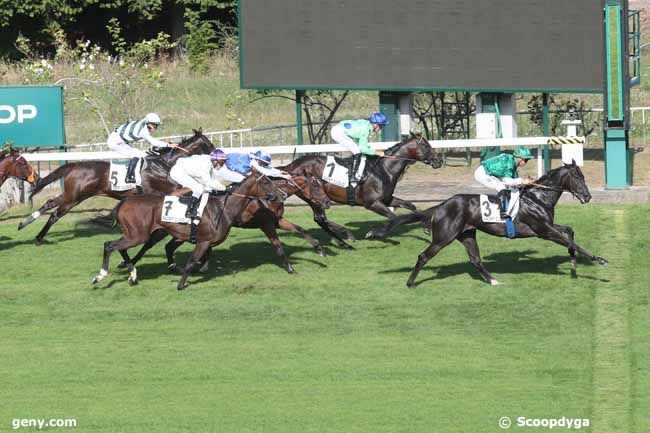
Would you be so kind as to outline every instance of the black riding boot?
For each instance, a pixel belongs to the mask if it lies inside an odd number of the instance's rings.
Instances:
[[[359,153],[354,155],[353,156],[352,167],[350,168],[349,177],[350,184],[354,183],[355,184],[358,182],[357,173],[360,163],[362,155],[363,154]]]
[[[198,207],[200,202],[200,198],[197,198],[193,196],[191,196],[190,201],[187,206],[185,217],[190,219],[194,219],[198,217]]]
[[[510,217],[507,212],[508,210],[508,206],[510,198],[510,190],[505,189],[500,191],[499,191],[497,195],[499,199],[500,209],[500,215],[501,219],[505,219]]]
[[[135,157],[130,160],[128,165],[127,170],[125,181],[127,183],[136,183],[135,175],[135,171],[139,160],[139,158]]]

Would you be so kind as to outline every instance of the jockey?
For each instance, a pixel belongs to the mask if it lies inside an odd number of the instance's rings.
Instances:
[[[368,145],[369,136],[373,133],[378,133],[384,125],[388,124],[388,119],[383,113],[375,112],[366,119],[344,120],[332,127],[331,132],[332,139],[352,153],[354,157],[352,167],[350,171],[350,180],[356,183],[358,179],[356,175],[361,159],[361,155],[375,155],[374,149]]]
[[[234,181],[225,176],[222,176],[221,170],[225,170],[226,155],[221,149],[215,149],[208,155],[196,155],[187,157],[179,158],[170,171],[170,177],[176,182],[183,186],[192,190],[191,200],[187,207],[186,218],[192,219],[190,238],[190,242],[195,243],[198,229],[198,209],[201,197],[204,192],[217,191],[226,191],[226,185]]]
[[[474,174],[475,179],[480,183],[490,188],[497,190],[497,195],[499,199],[501,215],[502,219],[508,218],[507,209],[507,203],[510,197],[510,191],[508,187],[513,186],[530,184],[534,181],[531,178],[523,179],[518,176],[517,169],[525,166],[528,160],[534,158],[529,149],[525,147],[517,147],[512,154],[503,153],[483,161],[476,170]]]
[[[152,146],[159,148],[169,147],[174,148],[178,147],[178,144],[164,142],[151,136],[151,133],[155,132],[161,122],[159,115],[155,113],[148,113],[144,118],[138,121],[132,121],[121,125],[108,135],[107,144],[109,149],[131,158],[128,166],[125,183],[135,183],[135,169],[139,159],[145,157],[145,152],[138,149],[133,148],[130,144],[138,140],[145,140]]]
[[[277,177],[291,180],[291,175],[284,171],[271,167],[271,155],[267,152],[259,150],[254,153],[232,153],[228,154],[226,164],[227,168],[243,176],[248,176],[252,171],[254,169],[260,173],[269,177]]]

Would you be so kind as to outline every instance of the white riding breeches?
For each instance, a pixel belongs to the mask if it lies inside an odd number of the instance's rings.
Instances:
[[[209,191],[209,188],[207,188],[202,184],[187,174],[181,168],[177,166],[173,166],[169,174],[171,178],[182,186],[186,188],[191,188],[193,197],[198,198],[205,192]]]
[[[109,149],[119,153],[130,158],[144,158],[147,154],[143,151],[132,147],[123,141],[121,137],[115,132],[111,132],[107,140],[107,144]]]
[[[331,136],[333,140],[344,147],[354,155],[359,154],[360,152],[359,148],[355,141],[351,138],[345,133],[344,128],[341,124],[337,124],[331,128]]]
[[[507,189],[506,184],[496,177],[486,173],[485,169],[482,165],[478,165],[480,166],[475,170],[474,177],[476,181],[489,188],[496,190],[497,192],[502,190]]]

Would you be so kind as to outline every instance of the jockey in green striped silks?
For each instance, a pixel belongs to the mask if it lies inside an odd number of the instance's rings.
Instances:
[[[130,158],[126,176],[126,183],[135,183],[135,170],[139,159],[145,157],[145,152],[131,146],[131,143],[140,140],[145,140],[152,146],[158,148],[164,148],[166,147],[175,148],[179,146],[177,144],[165,142],[152,137],[151,133],[155,132],[161,123],[160,115],[154,113],[148,113],[144,118],[138,121],[131,121],[117,127],[109,136],[107,140],[107,144],[110,149]]]

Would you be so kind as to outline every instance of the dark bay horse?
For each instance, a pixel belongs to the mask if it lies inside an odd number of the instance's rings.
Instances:
[[[0,151],[0,187],[9,178],[14,177],[28,182],[33,185],[39,181],[38,175],[34,169],[23,156],[15,149],[9,148],[11,149]]]
[[[412,287],[419,272],[429,260],[443,248],[455,240],[461,242],[467,250],[470,261],[484,280],[494,285],[499,283],[486,269],[482,263],[476,238],[477,229],[492,235],[505,237],[505,223],[482,223],[481,209],[478,195],[458,194],[438,205],[423,211],[394,218],[375,232],[375,237],[385,238],[389,231],[398,225],[417,222],[431,227],[432,239],[431,244],[419,256],[406,285]],[[575,243],[573,227],[554,224],[554,208],[564,190],[570,192],[583,204],[590,201],[591,196],[581,171],[574,160],[573,164],[566,164],[550,171],[533,184],[522,189],[520,196],[520,209],[515,221],[516,238],[538,237],[567,247],[569,252],[574,270],[576,265],[575,254],[577,252],[602,265],[606,265],[608,261],[589,252]]]
[[[404,173],[407,167],[419,161],[431,166],[435,169],[440,168],[443,162],[441,155],[434,151],[426,139],[418,135],[413,136],[393,146],[385,151],[384,155],[376,160],[368,159],[366,163],[368,167],[366,178],[357,186],[354,195],[354,203],[390,219],[396,215],[388,207],[401,207],[416,212],[416,208],[412,203],[393,196],[398,181]],[[281,168],[292,174],[310,176],[321,177],[327,160],[325,156],[306,155]],[[354,240],[353,236],[346,228],[327,220],[324,210],[316,205],[310,205],[314,213],[314,219],[322,228],[342,245],[350,247],[340,236],[345,236],[349,240]],[[346,188],[340,187],[330,183],[325,183],[325,191],[331,200],[339,203],[348,204],[348,196]]]
[[[35,244],[41,245],[50,228],[55,223],[74,207],[90,197],[101,195],[117,199],[121,199],[139,192],[136,188],[125,191],[115,191],[111,190],[110,169],[110,162],[104,161],[84,161],[68,163],[56,169],[40,181],[32,193],[32,197],[39,192],[46,186],[60,178],[64,178],[64,192],[56,197],[48,200],[43,206],[20,223],[18,231],[30,224],[47,211],[56,208],[44,226],[35,238]],[[169,171],[179,157],[197,154],[206,154],[215,149],[212,143],[200,130],[194,130],[193,136],[183,140],[180,144],[181,150],[174,149],[160,156],[146,156],[141,173],[142,183],[142,192],[165,194],[170,192],[179,187],[175,182],[168,177]]]
[[[321,256],[326,256],[318,241],[314,239],[301,227],[283,217],[285,205],[281,202],[262,199],[251,200],[240,215],[236,217],[233,223],[234,227],[254,229],[259,229],[263,231],[270,241],[288,273],[293,273],[294,269],[285,253],[276,230],[278,228],[301,235]],[[324,208],[329,208],[330,202],[323,190],[321,181],[313,177],[296,176],[290,181],[283,179],[273,179],[275,186],[287,197],[296,194],[307,203],[317,202]],[[130,262],[135,265],[151,247],[167,236],[167,232],[161,230],[153,233],[151,237],[137,254]],[[174,253],[185,240],[171,239],[165,247],[169,270],[176,270]],[[207,266],[211,249],[205,255],[201,260],[204,266]],[[127,262],[123,261],[119,267],[126,267]]]
[[[226,239],[232,225],[238,216],[252,199],[264,197],[272,201],[285,199],[277,191],[277,187],[266,177],[254,172],[229,192],[215,197],[210,197],[202,216],[198,229],[196,245],[187,263],[182,270],[181,278],[178,284],[178,290],[184,289],[188,275],[211,246],[220,244]],[[119,251],[129,270],[129,284],[137,284],[137,272],[135,266],[129,260],[127,250],[148,241],[154,233],[161,230],[180,240],[188,240],[190,233],[190,225],[164,222],[161,219],[164,198],[159,195],[144,194],[127,197],[116,207],[116,218],[122,229],[123,235],[119,240],[105,242],[102,268],[99,273],[93,280],[93,284],[102,280],[108,273],[110,255],[115,250]]]

